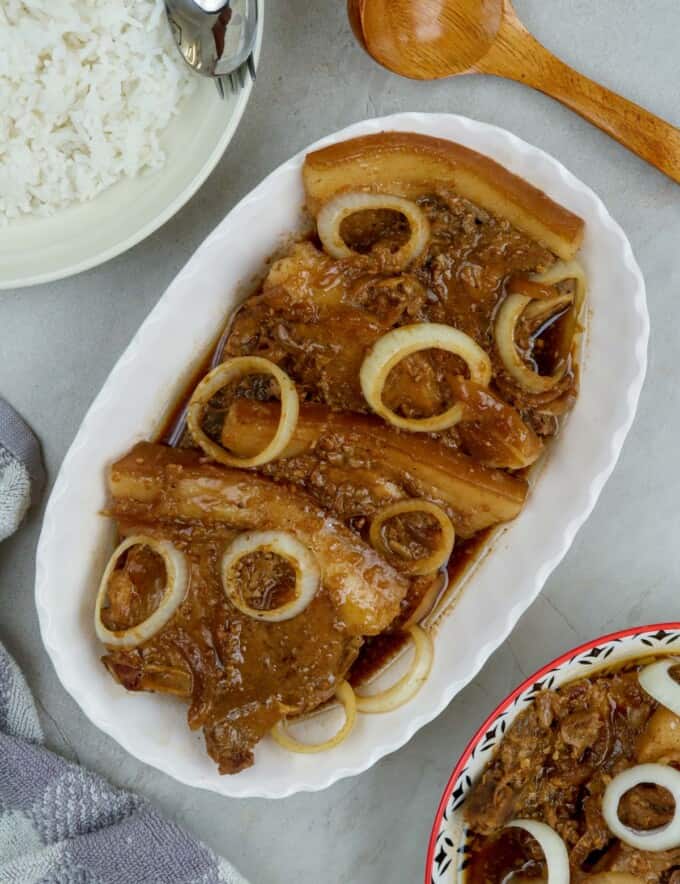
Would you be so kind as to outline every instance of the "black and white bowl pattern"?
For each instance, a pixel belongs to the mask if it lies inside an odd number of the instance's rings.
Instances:
[[[638,627],[596,639],[569,652],[545,666],[512,692],[482,726],[473,738],[456,766],[442,798],[433,827],[428,853],[425,884],[462,884],[465,870],[469,862],[466,829],[462,809],[470,789],[494,754],[495,748],[519,713],[532,703],[539,692],[559,687],[570,681],[589,675],[593,671],[628,659],[666,653],[674,648],[680,649],[680,622],[645,627]]]

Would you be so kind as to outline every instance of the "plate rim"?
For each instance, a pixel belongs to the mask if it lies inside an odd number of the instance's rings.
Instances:
[[[96,727],[109,735],[134,757],[159,769],[183,783],[234,797],[282,798],[300,792],[319,791],[346,777],[363,773],[381,758],[404,746],[420,728],[437,717],[459,691],[474,678],[489,657],[506,639],[529,604],[539,593],[547,578],[564,556],[579,529],[588,518],[617,461],[634,417],[646,370],[649,323],[643,278],[625,234],[593,191],[565,168],[559,160],[502,128],[458,115],[415,112],[372,118],[353,124],[327,136],[300,151],[268,175],[229,212],[225,218],[197,249],[166,290],[115,365],[87,413],[63,462],[48,503],[37,550],[35,593],[42,639],[62,685]],[[601,221],[615,236],[623,258],[635,283],[634,304],[639,324],[634,350],[637,372],[620,397],[626,405],[625,417],[617,426],[602,457],[607,463],[589,482],[587,501],[579,513],[566,524],[555,542],[555,554],[542,561],[527,581],[527,593],[509,610],[502,630],[479,649],[464,679],[450,682],[424,714],[413,717],[398,735],[366,752],[356,764],[330,768],[324,778],[291,783],[285,788],[243,786],[220,790],[206,778],[184,777],[159,754],[139,750],[100,723],[77,684],[68,683],[67,667],[60,665],[62,656],[50,633],[50,615],[45,599],[46,574],[45,557],[53,519],[52,506],[64,493],[64,475],[87,430],[90,419],[106,398],[121,365],[126,362],[142,330],[156,321],[168,290],[181,278],[190,277],[200,264],[202,251],[211,247],[226,219],[247,203],[260,197],[271,179],[300,164],[305,154],[324,145],[355,136],[394,127],[416,131],[427,123],[452,119],[463,128],[481,130],[501,138],[502,142],[515,150],[547,160],[554,173],[563,177],[571,190],[586,194],[597,210]]]
[[[164,225],[185,206],[196,193],[215,169],[232,141],[240,124],[251,96],[254,86],[253,78],[248,76],[236,99],[233,112],[227,121],[223,133],[204,164],[184,189],[171,200],[162,212],[132,234],[115,244],[99,251],[95,254],[74,263],[49,271],[25,274],[6,279],[0,278],[0,291],[17,290],[32,286],[66,279],[99,266],[123,254],[142,242]],[[266,0],[258,0],[258,15],[256,39],[253,51],[256,71],[259,65],[264,31],[265,5]],[[163,169],[159,169],[159,174],[163,174]]]
[[[554,670],[575,667],[575,659],[582,654],[606,644],[627,639],[640,639],[647,634],[664,631],[680,633],[680,621],[669,621],[625,628],[594,637],[562,653],[540,667],[536,671],[525,678],[503,699],[483,721],[467,743],[456,763],[446,783],[436,810],[430,833],[426,858],[424,884],[433,884],[432,869],[436,844],[443,816],[450,799],[452,791],[474,750],[494,723],[521,695]]]

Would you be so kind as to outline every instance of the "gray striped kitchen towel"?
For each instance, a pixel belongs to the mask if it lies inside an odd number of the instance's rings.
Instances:
[[[99,776],[47,750],[32,694],[15,662],[0,643],[0,884],[248,884],[229,863],[158,813],[144,798],[115,788]],[[4,400],[0,399],[0,541],[17,529],[32,500],[36,500],[45,481],[39,444],[25,422]]]

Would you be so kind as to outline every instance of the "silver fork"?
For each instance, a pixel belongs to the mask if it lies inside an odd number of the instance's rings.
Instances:
[[[226,75],[215,78],[215,82],[218,93],[222,99],[226,99],[226,84],[228,80],[230,90],[232,94],[237,94],[239,90],[245,86],[248,74],[254,83],[256,79],[256,69],[253,55],[251,54],[247,60],[234,71]]]

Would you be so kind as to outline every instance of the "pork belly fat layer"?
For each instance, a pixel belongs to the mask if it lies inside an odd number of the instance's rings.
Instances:
[[[384,561],[366,544],[336,519],[326,514],[311,497],[296,488],[283,486],[248,472],[204,464],[198,452],[180,451],[148,443],[140,443],[127,455],[112,466],[109,485],[114,502],[113,515],[146,517],[152,520],[194,520],[224,523],[238,530],[267,529],[291,531],[315,553],[322,570],[324,585],[336,602],[348,630],[357,635],[377,634],[385,629],[399,613],[400,603],[408,590],[408,581]]]
[[[370,416],[334,412],[322,405],[302,405],[295,433],[282,459],[270,466],[277,479],[303,483],[318,499],[326,497],[324,478],[331,482],[330,470],[335,488],[343,482],[353,487],[364,502],[366,516],[393,500],[420,495],[443,504],[460,536],[466,537],[495,524],[513,519],[520,512],[528,491],[525,480],[480,465],[470,458],[422,435],[402,433],[385,426],[381,421]],[[223,424],[222,443],[239,455],[247,456],[260,450],[273,435],[278,418],[278,406],[247,400],[236,400],[230,409]],[[326,464],[326,468],[314,473],[316,481],[311,480],[310,471],[314,471],[315,461]],[[305,465],[300,458],[311,453],[315,456]],[[350,517],[359,513],[342,514]]]
[[[303,176],[309,209],[313,214],[337,192],[354,188],[383,191],[413,199],[431,191],[433,184],[453,187],[457,193],[502,218],[506,218],[516,227],[547,246],[564,260],[570,260],[580,248],[584,231],[583,220],[552,200],[543,192],[488,157],[453,142],[415,133],[383,132],[333,144],[307,155],[303,168]]]

